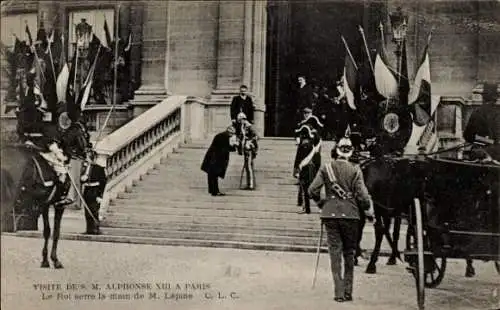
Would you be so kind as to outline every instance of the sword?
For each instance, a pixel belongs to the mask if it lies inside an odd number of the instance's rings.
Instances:
[[[96,225],[98,222],[98,221],[94,216],[86,203],[83,197],[73,178],[67,168],[65,168],[68,176],[72,185],[74,188],[84,206],[84,207],[88,212]]]
[[[317,273],[319,263],[320,253],[321,244],[323,236],[323,224],[321,221],[320,227],[321,225],[320,231],[320,235],[318,240],[317,249],[317,254],[314,272],[313,277],[312,285],[312,289],[316,288],[315,287],[315,285]]]

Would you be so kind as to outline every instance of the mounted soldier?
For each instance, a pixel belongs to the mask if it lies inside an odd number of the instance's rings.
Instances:
[[[39,156],[43,158],[56,176],[57,188],[58,193],[57,197],[62,197],[59,201],[55,202],[54,206],[61,206],[73,203],[73,200],[66,197],[69,190],[70,184],[67,174],[68,171],[69,159],[64,153],[61,138],[63,132],[68,129],[71,123],[66,113],[60,113],[57,123],[52,120],[53,116],[51,112],[47,112],[47,104],[35,82],[35,73],[31,71],[28,73],[26,81],[26,91],[23,97],[21,106],[17,112],[18,116],[18,132],[20,139],[28,147],[37,151]],[[42,174],[44,169],[40,169]],[[45,165],[40,166],[45,167]]]
[[[246,115],[241,111],[237,116],[237,127],[236,132],[239,139],[238,155],[244,155],[244,163],[241,176],[240,183],[241,188],[241,183],[244,171],[246,173],[247,185],[244,189],[252,190],[256,189],[255,188],[254,159],[256,158],[258,150],[258,136],[255,130],[252,125],[247,119]]]

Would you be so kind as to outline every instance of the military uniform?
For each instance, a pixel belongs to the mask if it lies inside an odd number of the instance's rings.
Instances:
[[[371,199],[363,179],[361,169],[347,160],[352,154],[352,150],[349,155],[339,154],[339,158],[323,165],[320,169],[309,188],[309,192],[313,200],[317,202],[322,211],[321,217],[323,226],[325,225],[332,272],[334,282],[335,300],[340,302],[352,300],[354,260],[357,245],[358,225],[361,210],[371,209]],[[320,194],[322,186],[325,186],[326,199],[320,200]],[[342,256],[344,260],[344,275],[341,274],[341,269]],[[342,145],[340,140],[336,148]]]
[[[246,117],[243,113],[238,116],[238,130],[236,130],[240,142],[239,143],[238,154],[244,156],[244,168],[246,176],[247,185],[245,189],[249,189],[251,190],[255,189],[254,159],[256,158],[258,150],[258,136],[255,130],[250,122],[246,120]]]
[[[93,162],[89,161],[85,161],[82,168],[81,180],[82,188],[82,196],[88,208],[85,208],[86,232],[88,234],[100,234],[99,210],[107,181],[105,170],[105,162],[98,160]]]

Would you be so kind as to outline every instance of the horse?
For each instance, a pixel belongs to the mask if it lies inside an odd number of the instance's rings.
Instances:
[[[400,253],[398,247],[402,215],[407,213],[415,197],[422,197],[423,188],[425,180],[425,173],[418,161],[414,161],[409,158],[399,156],[387,155],[372,158],[360,164],[363,172],[365,183],[372,198],[374,206],[375,230],[375,245],[365,272],[371,274],[376,273],[376,264],[380,251],[381,244],[384,235],[389,242],[392,250],[386,265],[392,265],[396,264],[396,259],[400,258]],[[390,234],[390,226],[394,218],[394,225],[392,238]],[[361,240],[359,237],[358,242],[358,247]]]
[[[299,189],[297,199],[297,205],[301,207],[304,203],[304,209],[300,213],[310,214],[310,197],[308,191],[308,189],[319,169],[321,164],[320,145],[320,139],[318,133],[305,124],[298,129],[299,135],[299,142],[294,164],[295,174],[298,178]]]
[[[43,231],[44,241],[41,268],[50,268],[48,258],[48,242],[51,231],[49,220],[49,207],[62,198],[62,193],[58,178],[52,167],[50,167],[47,161],[40,156],[38,147],[15,144],[2,146],[1,179],[2,209],[2,221],[7,231],[15,231],[20,228],[26,230],[37,230],[37,222],[39,214],[42,214],[44,227]],[[61,133],[61,146],[65,155],[71,158],[84,159],[90,147],[89,137],[84,125],[78,122],[72,122],[70,126]],[[57,248],[60,232],[60,225],[65,206],[54,206],[55,210],[53,240],[50,257],[56,269],[64,268],[57,256]]]

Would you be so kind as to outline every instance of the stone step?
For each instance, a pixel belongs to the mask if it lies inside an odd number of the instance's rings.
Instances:
[[[152,223],[146,222],[123,222],[111,220],[105,220],[102,226],[107,227],[112,222],[114,228],[142,229],[151,230],[171,230],[182,231],[205,232],[228,233],[241,233],[248,234],[257,231],[265,235],[279,235],[301,237],[313,237],[319,235],[319,225],[317,222],[302,228],[291,228],[283,224],[279,226],[272,226],[258,225],[258,223],[253,223],[257,225],[236,225],[232,223],[226,223],[225,225],[204,223],[200,224],[195,223],[177,222],[169,221],[165,224]]]
[[[264,208],[253,210],[248,208],[244,209],[232,208],[200,208],[184,206],[184,207],[177,206],[173,207],[170,204],[163,207],[152,207],[149,205],[142,204],[135,207],[125,206],[118,206],[110,212],[116,217],[127,217],[133,215],[140,215],[143,213],[168,219],[169,215],[188,216],[217,216],[227,218],[231,218],[235,217],[242,218],[251,218],[256,220],[261,219],[271,219],[294,220],[298,221],[304,219],[304,215],[295,213],[298,208],[290,208],[290,210],[282,210],[264,209]]]
[[[285,224],[292,228],[299,229],[311,229],[315,227],[319,227],[319,215],[317,214],[302,215],[296,219],[289,219],[285,220],[278,218],[256,218],[235,216],[230,218],[214,215],[201,216],[197,214],[181,215],[171,215],[163,217],[144,213],[121,213],[111,212],[106,215],[105,220],[106,226],[113,226],[113,223],[147,223],[157,225],[168,225],[169,221],[176,222],[191,223],[198,224],[225,225],[254,226],[258,227],[265,226],[276,226]]]
[[[204,175],[204,179],[206,176],[201,169],[195,169],[193,166],[192,170],[186,169],[187,170],[178,171],[175,167],[171,170],[167,169],[163,170],[164,169],[154,170],[148,171],[148,175],[161,175],[166,176],[170,173],[181,173],[185,177],[189,177],[191,174],[196,175]],[[263,171],[257,168],[255,173],[260,172],[264,174],[266,178],[284,178],[291,177],[292,173],[292,169],[285,170],[285,169],[281,170],[271,171]],[[235,176],[240,177],[241,168],[237,169],[239,170],[233,169],[226,171],[226,177],[231,176]]]
[[[140,193],[141,192],[122,193],[118,194],[118,199],[125,199],[132,200],[140,205],[149,203],[158,204],[167,204],[171,202],[180,201],[210,203],[214,201],[219,201],[225,203],[237,205],[241,203],[256,204],[268,204],[266,203],[288,205],[292,207],[296,205],[296,196],[290,197],[277,197],[244,195],[240,194],[241,191],[234,191],[228,190],[226,192],[226,196],[211,196],[208,192],[201,194],[180,193],[176,194],[168,195],[164,193],[153,192],[145,194],[144,192]]]
[[[143,176],[141,181],[136,183],[139,187],[143,184],[163,186],[161,184],[177,184],[186,187],[191,187],[196,188],[200,187],[205,188],[207,187],[207,177],[205,173],[199,172],[188,177],[186,173],[177,172],[175,173],[160,173]],[[297,180],[291,176],[291,172],[284,178],[278,177],[270,178],[263,174],[256,175],[259,184],[259,188],[266,187],[266,188],[270,187],[279,190],[295,188]],[[231,175],[227,175],[224,179],[219,180],[220,183],[229,184],[234,184],[239,185],[240,175],[236,175],[231,172]]]
[[[244,233],[213,232],[181,231],[172,230],[142,229],[114,228],[107,228],[103,227],[102,231],[104,235],[125,235],[131,237],[162,238],[177,239],[212,240],[249,243],[268,243],[281,244],[295,246],[309,246],[314,247],[317,243],[318,237],[313,236],[303,237],[276,235],[264,235],[254,231],[248,234]]]

